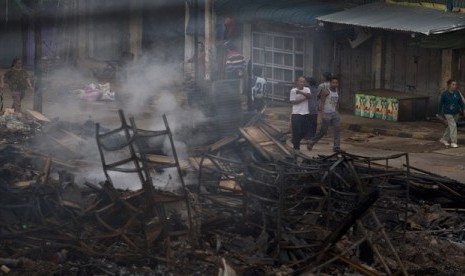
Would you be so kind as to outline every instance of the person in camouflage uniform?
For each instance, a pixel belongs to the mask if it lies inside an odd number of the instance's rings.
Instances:
[[[10,93],[13,99],[13,103],[12,108],[17,112],[21,112],[21,103],[27,89],[32,89],[32,85],[27,71],[23,69],[22,62],[20,58],[15,58],[12,63],[11,68],[7,70],[5,74],[2,77],[0,83],[0,88],[4,89],[3,88],[5,83],[8,85]]]

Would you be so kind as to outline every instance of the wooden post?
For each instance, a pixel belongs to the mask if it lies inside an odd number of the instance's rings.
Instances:
[[[86,12],[88,7],[86,5],[86,1],[77,1],[77,13],[76,26],[77,36],[76,43],[75,47],[77,47],[76,53],[78,62],[82,62],[88,58],[88,47],[87,43],[89,39],[87,22],[86,20],[88,16]]]
[[[242,49],[242,53],[244,57],[245,60],[251,60],[252,56],[252,39],[253,41],[252,34],[252,25],[249,23],[245,24],[243,24],[243,36]]]
[[[134,56],[135,60],[141,56],[142,40],[142,13],[143,3],[139,0],[133,0],[129,2],[130,8],[130,25],[129,29],[130,45],[130,51]]]
[[[188,3],[186,0],[185,5],[185,19],[184,30],[185,34],[184,49],[184,60],[186,61],[190,59],[193,55],[193,50],[192,52],[193,46],[193,38],[192,36],[187,34],[187,30],[190,18],[190,8]],[[186,75],[187,73],[191,74],[193,72],[189,72],[187,71],[191,69],[191,64],[187,65],[187,63],[184,63],[184,74]]]
[[[315,48],[314,47],[316,43],[315,42],[315,36],[316,30],[312,30],[307,32],[304,38],[304,45],[305,49],[304,54],[305,55],[304,62],[304,73],[309,76],[314,76],[317,81],[319,81],[319,77],[315,74],[316,71],[314,65],[315,62],[314,57]]]
[[[385,43],[384,67],[383,78],[383,88],[386,89],[392,89],[392,76],[393,56],[392,34],[386,34]]]
[[[215,48],[216,40],[216,35],[215,37],[216,32],[215,25],[216,18],[214,11],[214,0],[205,0],[205,70],[205,80],[212,80],[212,74],[216,71],[215,68],[216,46]]]
[[[41,15],[42,17],[43,2],[39,0],[36,6],[36,10],[34,16],[34,32],[35,44],[34,67],[34,76],[35,80],[34,83],[34,87],[33,110],[38,112],[42,112],[42,87],[41,89],[42,83],[42,54],[43,56],[42,49],[42,20]]]
[[[199,79],[199,71],[198,56],[198,52],[199,32],[198,34],[199,28],[199,21],[198,23],[199,17],[199,4],[198,0],[193,0],[193,5],[194,13],[193,11],[194,21],[194,42],[193,40],[194,46],[194,53],[193,57],[194,69],[194,78],[196,85]]]
[[[30,17],[23,15],[21,18],[21,23],[22,43],[22,58],[23,64],[27,64],[29,63],[27,51],[28,49],[27,44],[28,46],[28,32],[30,24]]]
[[[453,50],[448,49],[446,50],[442,50],[441,55],[441,87],[444,91],[447,87],[446,83],[452,76],[452,71],[453,57],[452,59],[453,54]]]
[[[382,75],[383,67],[383,43],[382,34],[377,34],[374,40],[373,47],[373,57],[374,55],[373,64],[373,86],[376,90],[377,89],[381,88]]]

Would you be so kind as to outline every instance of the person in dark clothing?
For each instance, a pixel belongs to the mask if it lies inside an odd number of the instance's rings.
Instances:
[[[318,123],[318,119],[319,99],[318,101],[319,93],[321,91],[318,90],[317,83],[315,79],[310,77],[306,77],[306,86],[309,87],[311,94],[311,98],[309,98],[309,129],[304,139],[308,141],[309,140],[313,138],[316,134]]]
[[[290,101],[292,105],[291,127],[292,129],[292,141],[294,152],[297,153],[300,151],[300,141],[304,138],[308,131],[309,125],[309,110],[308,99],[312,96],[309,88],[305,86],[306,82],[304,77],[302,76],[297,79],[295,88],[291,89],[290,94]]]
[[[244,56],[237,51],[234,45],[229,42],[225,42],[226,53],[227,51],[226,57],[226,61],[224,71],[225,69],[225,78],[228,79],[239,79],[243,77],[244,75],[245,67],[246,65]]]
[[[442,143],[446,146],[450,146],[453,148],[457,148],[457,122],[460,114],[463,113],[465,117],[465,112],[464,103],[462,99],[461,94],[459,90],[457,90],[457,81],[450,78],[447,82],[448,89],[441,94],[440,103],[440,107],[439,114],[445,117],[447,121],[447,127],[440,141]]]

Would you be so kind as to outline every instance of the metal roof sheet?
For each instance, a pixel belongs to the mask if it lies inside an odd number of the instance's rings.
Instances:
[[[219,0],[215,2],[216,10],[220,15],[233,16],[240,20],[246,21],[263,20],[289,24],[296,25],[310,26],[318,24],[316,17],[322,15],[331,13],[336,11],[335,9],[318,3],[312,3],[307,0],[294,0],[290,1],[274,0]]]
[[[317,17],[318,21],[366,27],[420,33],[428,35],[435,34],[445,33],[458,30],[465,29],[465,14],[461,13],[454,13],[425,8],[404,6],[384,3],[374,3],[357,7],[347,10],[323,16]]]

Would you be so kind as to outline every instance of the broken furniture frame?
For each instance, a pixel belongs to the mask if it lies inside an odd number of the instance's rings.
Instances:
[[[96,138],[104,173],[107,179],[106,185],[109,196],[112,200],[117,201],[119,197],[118,193],[114,188],[109,172],[114,171],[124,173],[128,173],[137,174],[141,184],[145,199],[145,208],[144,215],[150,217],[158,216],[164,225],[167,219],[163,201],[157,200],[156,193],[151,173],[157,169],[162,169],[168,167],[176,167],[182,185],[183,193],[183,197],[186,205],[188,216],[189,232],[192,238],[194,238],[193,224],[188,196],[173,139],[165,114],[163,118],[165,129],[158,131],[153,131],[138,129],[133,118],[130,118],[131,125],[128,124],[123,111],[119,109],[118,113],[121,124],[119,128],[104,133],[100,133],[100,124],[96,123]],[[169,140],[174,160],[170,166],[158,164],[149,158],[155,151],[149,147],[148,139],[159,136],[167,136]],[[106,153],[118,152],[122,150],[129,151],[129,155],[111,163],[107,163]],[[103,226],[113,232],[122,232],[122,229],[117,230],[113,229],[102,223]],[[110,139],[117,140],[118,144],[114,145],[109,144]],[[124,204],[122,206],[133,210],[138,208]],[[128,228],[127,224],[122,228]],[[132,220],[132,216],[128,223]],[[128,242],[126,238],[123,239]]]
[[[389,198],[394,191],[396,196],[404,197],[404,210],[398,210],[394,212],[398,214],[403,211],[405,218],[407,217],[408,205],[410,201],[410,170],[404,170],[403,163],[400,169],[395,169],[389,164],[390,160],[405,158],[405,162],[409,167],[409,158],[407,153],[397,154],[385,157],[366,157],[346,153],[342,153],[334,156],[338,158],[328,170],[322,181],[326,181],[327,185],[328,202],[326,212],[327,226],[330,220],[334,223],[338,213],[347,214],[345,210],[350,210],[359,204],[360,200],[371,191],[381,192],[381,198],[385,200]],[[358,219],[351,224],[357,225],[362,234],[362,238],[359,242],[367,241],[375,254],[383,265],[386,273],[391,274],[391,272],[379,250],[377,243],[381,238],[386,243],[403,275],[407,275],[405,268],[396,250],[393,246],[376,212],[379,208],[375,207],[375,209],[368,209],[368,215],[365,219]],[[389,181],[391,177],[402,177],[404,180],[404,187],[399,187],[394,185]],[[371,174],[363,175],[364,167],[369,170]],[[321,260],[324,255],[325,248],[320,254],[319,259]],[[404,235],[406,230],[406,225],[404,222]],[[339,258],[335,257],[330,260],[334,261]],[[378,161],[384,161],[384,164],[379,164]],[[326,265],[332,262],[326,261]]]
[[[190,231],[190,235],[194,235],[191,209],[188,196],[188,191],[184,180],[179,158],[176,149],[172,133],[165,114],[162,115],[165,130],[155,131],[139,129],[136,125],[134,118],[130,118],[130,121],[135,140],[134,140],[138,150],[139,156],[151,182],[153,190],[153,182],[150,173],[150,169],[159,169],[171,167],[175,167],[177,171],[182,188],[188,216],[188,222]],[[174,162],[169,162],[169,164],[157,162],[156,156],[153,156],[157,153],[148,146],[150,143],[149,139],[161,136],[167,136],[169,140]]]

